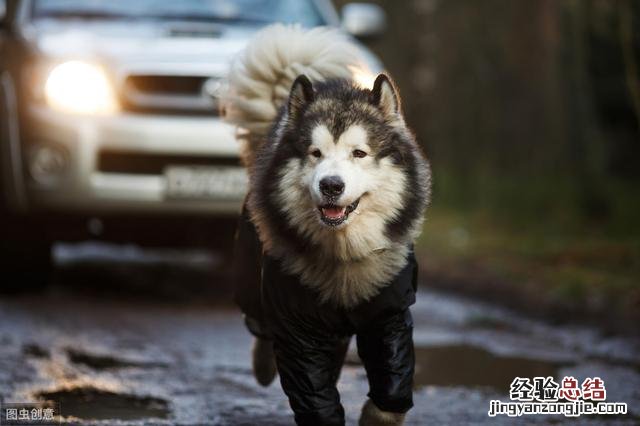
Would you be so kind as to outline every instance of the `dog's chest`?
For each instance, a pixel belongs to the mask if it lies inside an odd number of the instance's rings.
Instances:
[[[366,300],[348,307],[339,304],[330,299],[323,301],[317,288],[302,283],[300,275],[287,272],[282,261],[266,256],[263,261],[262,286],[265,309],[274,317],[297,324],[302,328],[321,328],[330,335],[351,335],[382,312],[397,312],[405,309],[415,302],[415,292],[417,284],[417,266],[413,252],[409,251],[405,265],[384,284],[375,295]]]

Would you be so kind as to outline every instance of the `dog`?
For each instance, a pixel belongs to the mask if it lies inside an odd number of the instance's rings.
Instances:
[[[245,285],[239,297],[250,330],[256,337],[253,353],[254,374],[260,384],[269,385],[278,372],[298,424],[344,424],[344,413],[335,387],[351,335],[356,335],[358,351],[367,372],[370,386],[369,398],[362,410],[360,425],[402,424],[406,411],[411,409],[414,360],[410,306],[415,300],[417,268],[412,246],[421,229],[431,192],[431,173],[429,164],[405,122],[396,85],[386,74],[379,74],[371,87],[362,87],[353,77],[364,66],[357,47],[336,30],[321,28],[306,30],[296,26],[273,25],[261,31],[233,63],[228,79],[228,89],[222,100],[225,119],[237,126],[243,160],[249,171],[249,190],[239,239],[256,243],[245,245],[241,253],[255,253],[250,261],[258,266],[258,284],[251,290]]]

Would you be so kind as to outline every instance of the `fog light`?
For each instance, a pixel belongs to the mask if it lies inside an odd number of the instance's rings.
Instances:
[[[42,145],[33,149],[29,158],[29,173],[34,180],[40,183],[50,183],[59,177],[66,170],[68,162],[66,153],[59,148],[47,145]]]

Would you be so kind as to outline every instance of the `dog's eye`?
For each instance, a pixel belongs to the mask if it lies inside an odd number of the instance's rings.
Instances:
[[[321,151],[318,149],[313,149],[315,150],[311,151],[311,155],[317,158],[320,158],[322,155]]]
[[[361,150],[357,149],[352,152],[352,153],[354,157],[358,158],[362,158],[368,155],[367,154],[367,153]]]

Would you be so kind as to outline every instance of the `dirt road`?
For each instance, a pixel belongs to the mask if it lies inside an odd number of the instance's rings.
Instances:
[[[230,305],[149,300],[139,295],[124,301],[112,294],[77,292],[90,275],[78,274],[73,289],[57,286],[43,293],[0,298],[0,393],[4,402],[30,402],[41,399],[56,400],[65,422],[77,424],[185,425],[206,424],[222,425],[293,424],[285,396],[276,382],[269,389],[258,386],[251,375],[249,357],[251,338],[244,328],[240,314]],[[497,307],[423,289],[413,310],[416,327],[417,363],[415,407],[408,416],[406,424],[470,424],[559,423],[567,420],[561,416],[528,416],[523,419],[487,416],[491,399],[508,400],[509,385],[514,377],[553,376],[558,380],[564,376],[587,377],[600,376],[606,384],[608,401],[627,402],[630,413],[625,416],[580,417],[579,424],[637,424],[640,420],[640,342],[634,339],[602,335],[591,328],[547,325]],[[367,392],[366,377],[356,355],[352,352],[343,371],[339,386],[349,422],[354,425]],[[104,271],[96,270],[97,277],[111,270],[108,259]],[[157,258],[148,268],[156,268],[165,261]],[[149,271],[130,274],[135,280]]]

